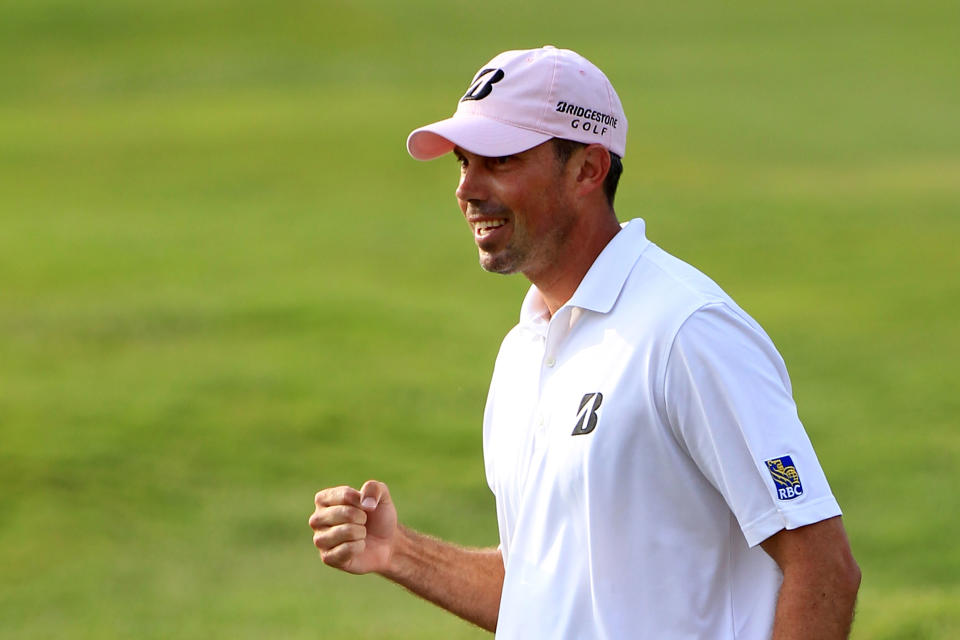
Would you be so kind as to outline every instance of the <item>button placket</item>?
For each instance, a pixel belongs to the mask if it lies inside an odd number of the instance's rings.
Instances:
[[[549,369],[554,369],[558,363],[558,352],[561,344],[569,332],[570,326],[570,310],[564,306],[551,319],[548,325],[545,338],[543,366]]]
[[[534,427],[534,448],[538,451],[542,450],[546,444],[546,422],[542,410],[538,409],[536,415]]]

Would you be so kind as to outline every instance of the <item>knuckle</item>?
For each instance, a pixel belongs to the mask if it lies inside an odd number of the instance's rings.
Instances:
[[[365,524],[367,516],[365,512],[352,506],[345,505],[337,507],[332,515],[334,520],[338,523],[344,523]]]
[[[315,546],[322,550],[329,550],[345,544],[354,543],[366,539],[366,528],[360,525],[351,523],[341,523],[335,525],[324,527],[315,527],[313,540]]]
[[[340,543],[357,541],[366,537],[366,529],[362,526],[350,523],[344,523],[330,528],[330,532],[332,539]]]
[[[330,549],[321,551],[321,559],[326,565],[338,568],[348,563],[354,557],[363,551],[363,542],[348,542],[336,546]]]
[[[320,556],[325,565],[337,567],[338,563],[337,554],[332,551],[321,551]]]
[[[314,502],[316,506],[321,507],[344,502],[345,497],[350,490],[350,487],[342,485],[341,486],[325,488],[319,491],[315,494]]]
[[[330,529],[325,529],[323,530],[315,531],[313,538],[314,544],[318,549],[324,550],[328,550],[334,546],[331,542]]]
[[[336,506],[318,507],[314,514],[310,517],[309,521],[310,527],[316,529],[326,526],[334,526],[346,523],[365,524],[367,518],[366,513],[359,509],[348,505],[334,505]]]

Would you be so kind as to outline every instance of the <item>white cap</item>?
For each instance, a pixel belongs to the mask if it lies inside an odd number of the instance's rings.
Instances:
[[[546,46],[538,49],[509,51],[497,55],[478,71],[452,117],[414,130],[407,139],[407,151],[418,160],[433,159],[458,147],[480,156],[499,157],[522,152],[555,137],[591,144],[597,142],[622,158],[625,152],[627,121],[619,98],[605,74],[585,58],[570,50]]]

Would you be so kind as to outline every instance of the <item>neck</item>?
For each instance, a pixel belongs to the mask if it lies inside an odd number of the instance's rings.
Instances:
[[[551,316],[570,299],[599,255],[621,228],[615,216],[611,215],[597,216],[592,218],[584,217],[587,222],[579,226],[577,233],[573,234],[565,250],[563,263],[555,265],[541,273],[524,273],[528,280],[537,287],[543,297]]]

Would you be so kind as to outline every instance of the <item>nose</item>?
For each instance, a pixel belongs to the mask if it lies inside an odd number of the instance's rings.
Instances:
[[[460,180],[456,192],[457,199],[464,202],[472,200],[482,200],[486,199],[485,187],[481,167],[477,167],[475,163],[470,163],[461,168]]]

